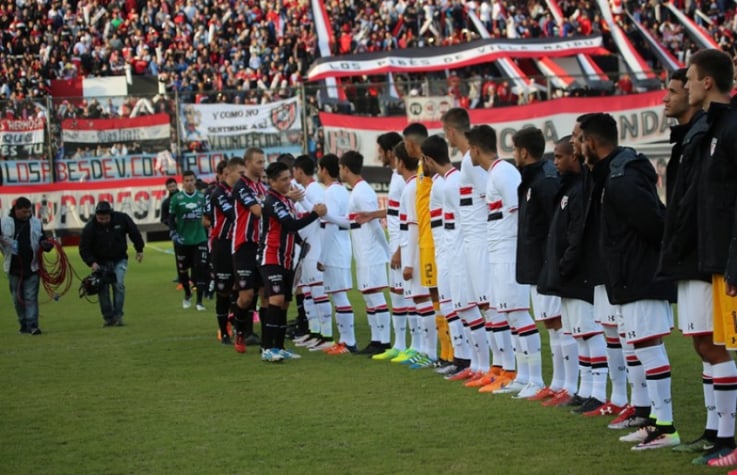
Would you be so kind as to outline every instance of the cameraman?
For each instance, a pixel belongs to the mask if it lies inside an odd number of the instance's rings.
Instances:
[[[23,334],[39,335],[42,333],[38,325],[39,262],[41,249],[49,252],[52,248],[52,244],[46,240],[40,220],[33,215],[31,202],[25,197],[19,197],[12,208],[8,217],[0,219],[0,249],[4,256],[4,270],[8,275],[13,301],[20,326],[19,332]]]
[[[136,225],[127,214],[113,211],[109,202],[102,201],[97,204],[95,211],[95,218],[86,224],[83,230],[79,246],[80,256],[87,265],[91,267],[93,272],[100,272],[102,276],[103,286],[100,290],[99,301],[105,327],[123,325],[123,309],[125,293],[124,279],[127,268],[127,250],[128,246],[126,236],[130,237],[136,250],[136,261],[141,262],[143,258],[144,241]],[[111,306],[109,291],[111,285],[113,289],[113,302]]]

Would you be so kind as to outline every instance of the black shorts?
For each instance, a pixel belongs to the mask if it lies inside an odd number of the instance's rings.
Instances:
[[[258,271],[257,256],[257,245],[252,243],[244,243],[232,254],[235,285],[235,290],[246,290],[261,288],[261,279]]]
[[[210,260],[212,276],[215,283],[215,289],[219,292],[230,292],[233,288],[234,277],[233,274],[233,259],[231,253],[232,244],[230,240],[213,239],[211,243],[210,254]]]
[[[208,250],[207,240],[197,245],[175,245],[175,254],[179,272],[185,272],[190,269],[192,270],[192,280],[196,283],[201,284],[207,282]]]
[[[294,274],[292,270],[280,266],[272,265],[260,266],[261,277],[264,283],[265,291],[265,296],[267,299],[271,296],[278,295],[284,295],[285,301],[289,302],[292,298],[292,294],[294,278]]]

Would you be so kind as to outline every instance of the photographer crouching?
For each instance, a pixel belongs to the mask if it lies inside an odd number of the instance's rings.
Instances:
[[[79,246],[80,257],[95,273],[99,273],[103,284],[99,294],[100,309],[104,320],[104,327],[115,326],[123,326],[123,311],[125,292],[124,280],[127,267],[128,258],[127,251],[128,246],[126,236],[130,237],[136,251],[136,261],[141,262],[143,258],[144,243],[141,234],[132,219],[125,213],[113,211],[109,202],[101,201],[96,206],[94,219],[87,223],[83,230]],[[113,302],[110,301],[110,286],[113,291]]]

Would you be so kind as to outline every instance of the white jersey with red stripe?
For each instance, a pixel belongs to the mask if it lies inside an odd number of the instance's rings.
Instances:
[[[305,259],[318,260],[321,254],[321,237],[319,220],[316,220],[298,232],[303,240],[309,243],[310,249]],[[305,204],[308,203],[312,204],[325,203],[325,191],[320,183],[313,181],[304,188],[305,194],[305,198],[300,204],[297,209],[300,214],[308,214],[311,210],[306,209]]]
[[[402,267],[417,267],[419,260],[419,236],[417,222],[416,198],[417,186],[416,176],[412,176],[406,182],[400,202],[400,244],[402,263]]]
[[[479,166],[474,166],[471,160],[470,153],[466,152],[462,160],[460,174],[459,219],[463,236],[464,243],[468,244],[481,243],[485,242],[485,237],[483,232],[487,217],[486,206],[486,193],[487,171]]]
[[[319,261],[327,266],[341,268],[346,268],[350,269],[352,256],[350,237],[348,228],[322,219],[319,224],[322,238],[322,253]],[[345,187],[340,183],[334,182],[325,189],[325,203],[331,215],[341,218],[347,219],[348,213],[348,206],[350,198],[349,193]]]
[[[451,168],[444,176],[443,199],[443,228],[444,232],[443,243],[444,249],[450,250],[452,256],[463,255],[463,236],[459,219],[460,209],[460,172],[455,168]],[[453,258],[454,262],[457,259]]]
[[[388,192],[387,203],[387,214],[386,218],[389,237],[389,249],[392,254],[399,248],[399,209],[402,192],[406,185],[405,180],[394,170],[392,174]]]
[[[432,178],[433,182],[430,195],[430,224],[435,250],[436,263],[441,257],[445,255],[446,248],[444,240],[444,234],[443,223],[444,194],[445,182],[444,177],[436,173]]]
[[[501,263],[515,262],[516,257],[516,243],[518,220],[518,198],[517,191],[521,181],[521,175],[515,166],[504,160],[498,158],[489,169],[486,190],[486,199],[488,208],[487,229],[487,238],[490,262]]]
[[[350,232],[354,258],[358,267],[367,267],[379,264],[385,264],[389,262],[389,248],[385,233],[379,220],[374,219],[362,225],[356,222],[357,214],[363,212],[372,212],[378,210],[378,199],[376,193],[368,183],[361,179],[354,185],[350,195],[348,208],[351,230]]]

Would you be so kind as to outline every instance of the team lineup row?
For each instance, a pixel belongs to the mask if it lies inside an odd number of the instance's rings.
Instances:
[[[249,149],[244,159],[231,159],[207,201],[194,190],[194,175],[184,177],[184,192],[171,196],[170,223],[180,271],[204,259],[203,209],[210,228],[209,244],[216,294],[216,314],[224,341],[232,302],[235,350],[242,353],[252,332],[252,313],[257,290],[261,289],[261,359],[271,362],[300,357],[285,348],[286,310],[295,288],[299,289],[310,329],[294,343],[333,355],[357,353],[435,371],[484,392],[542,401],[546,405],[569,405],[585,415],[618,414],[609,427],[637,429],[619,439],[634,444],[633,451],[666,447],[700,453],[693,463],[723,466],[736,465],[734,418],[737,401],[737,367],[727,351],[737,345],[736,332],[728,318],[737,307],[737,238],[734,234],[737,167],[734,137],[737,115],[730,105],[733,69],[730,57],[713,49],[693,55],[688,69],[674,73],[664,99],[666,115],[679,121],[672,131],[673,157],[668,166],[668,209],[661,203],[656,190],[657,175],[648,159],[631,148],[619,146],[617,122],[605,112],[580,116],[570,136],[556,143],[553,162],[544,159],[545,139],[540,129],[526,128],[514,134],[514,164],[498,158],[496,132],[487,125],[472,126],[466,109],[451,109],[442,116],[444,136],[429,136],[423,124],[410,124],[402,135],[390,132],[378,137],[377,150],[384,164],[393,169],[386,209],[379,209],[376,193],[361,177],[363,158],[358,152],[324,156],[316,166],[308,157],[282,157],[267,167],[268,189],[261,183],[265,155],[258,149]],[[693,338],[695,350],[703,362],[706,428],[699,439],[683,445],[673,423],[670,365],[662,338],[673,329],[672,301],[679,303],[679,329]],[[345,293],[355,287],[365,300],[372,341],[360,353],[356,347],[353,310]],[[535,320],[541,321],[551,337],[553,376],[549,386],[543,382],[540,337]],[[459,171],[450,162],[449,145],[464,154]],[[339,336],[333,340],[333,305]],[[356,282],[351,277],[351,258],[356,264]],[[390,288],[391,312],[383,290]],[[388,238],[379,220],[386,217]],[[607,378],[613,387],[607,398]]]

